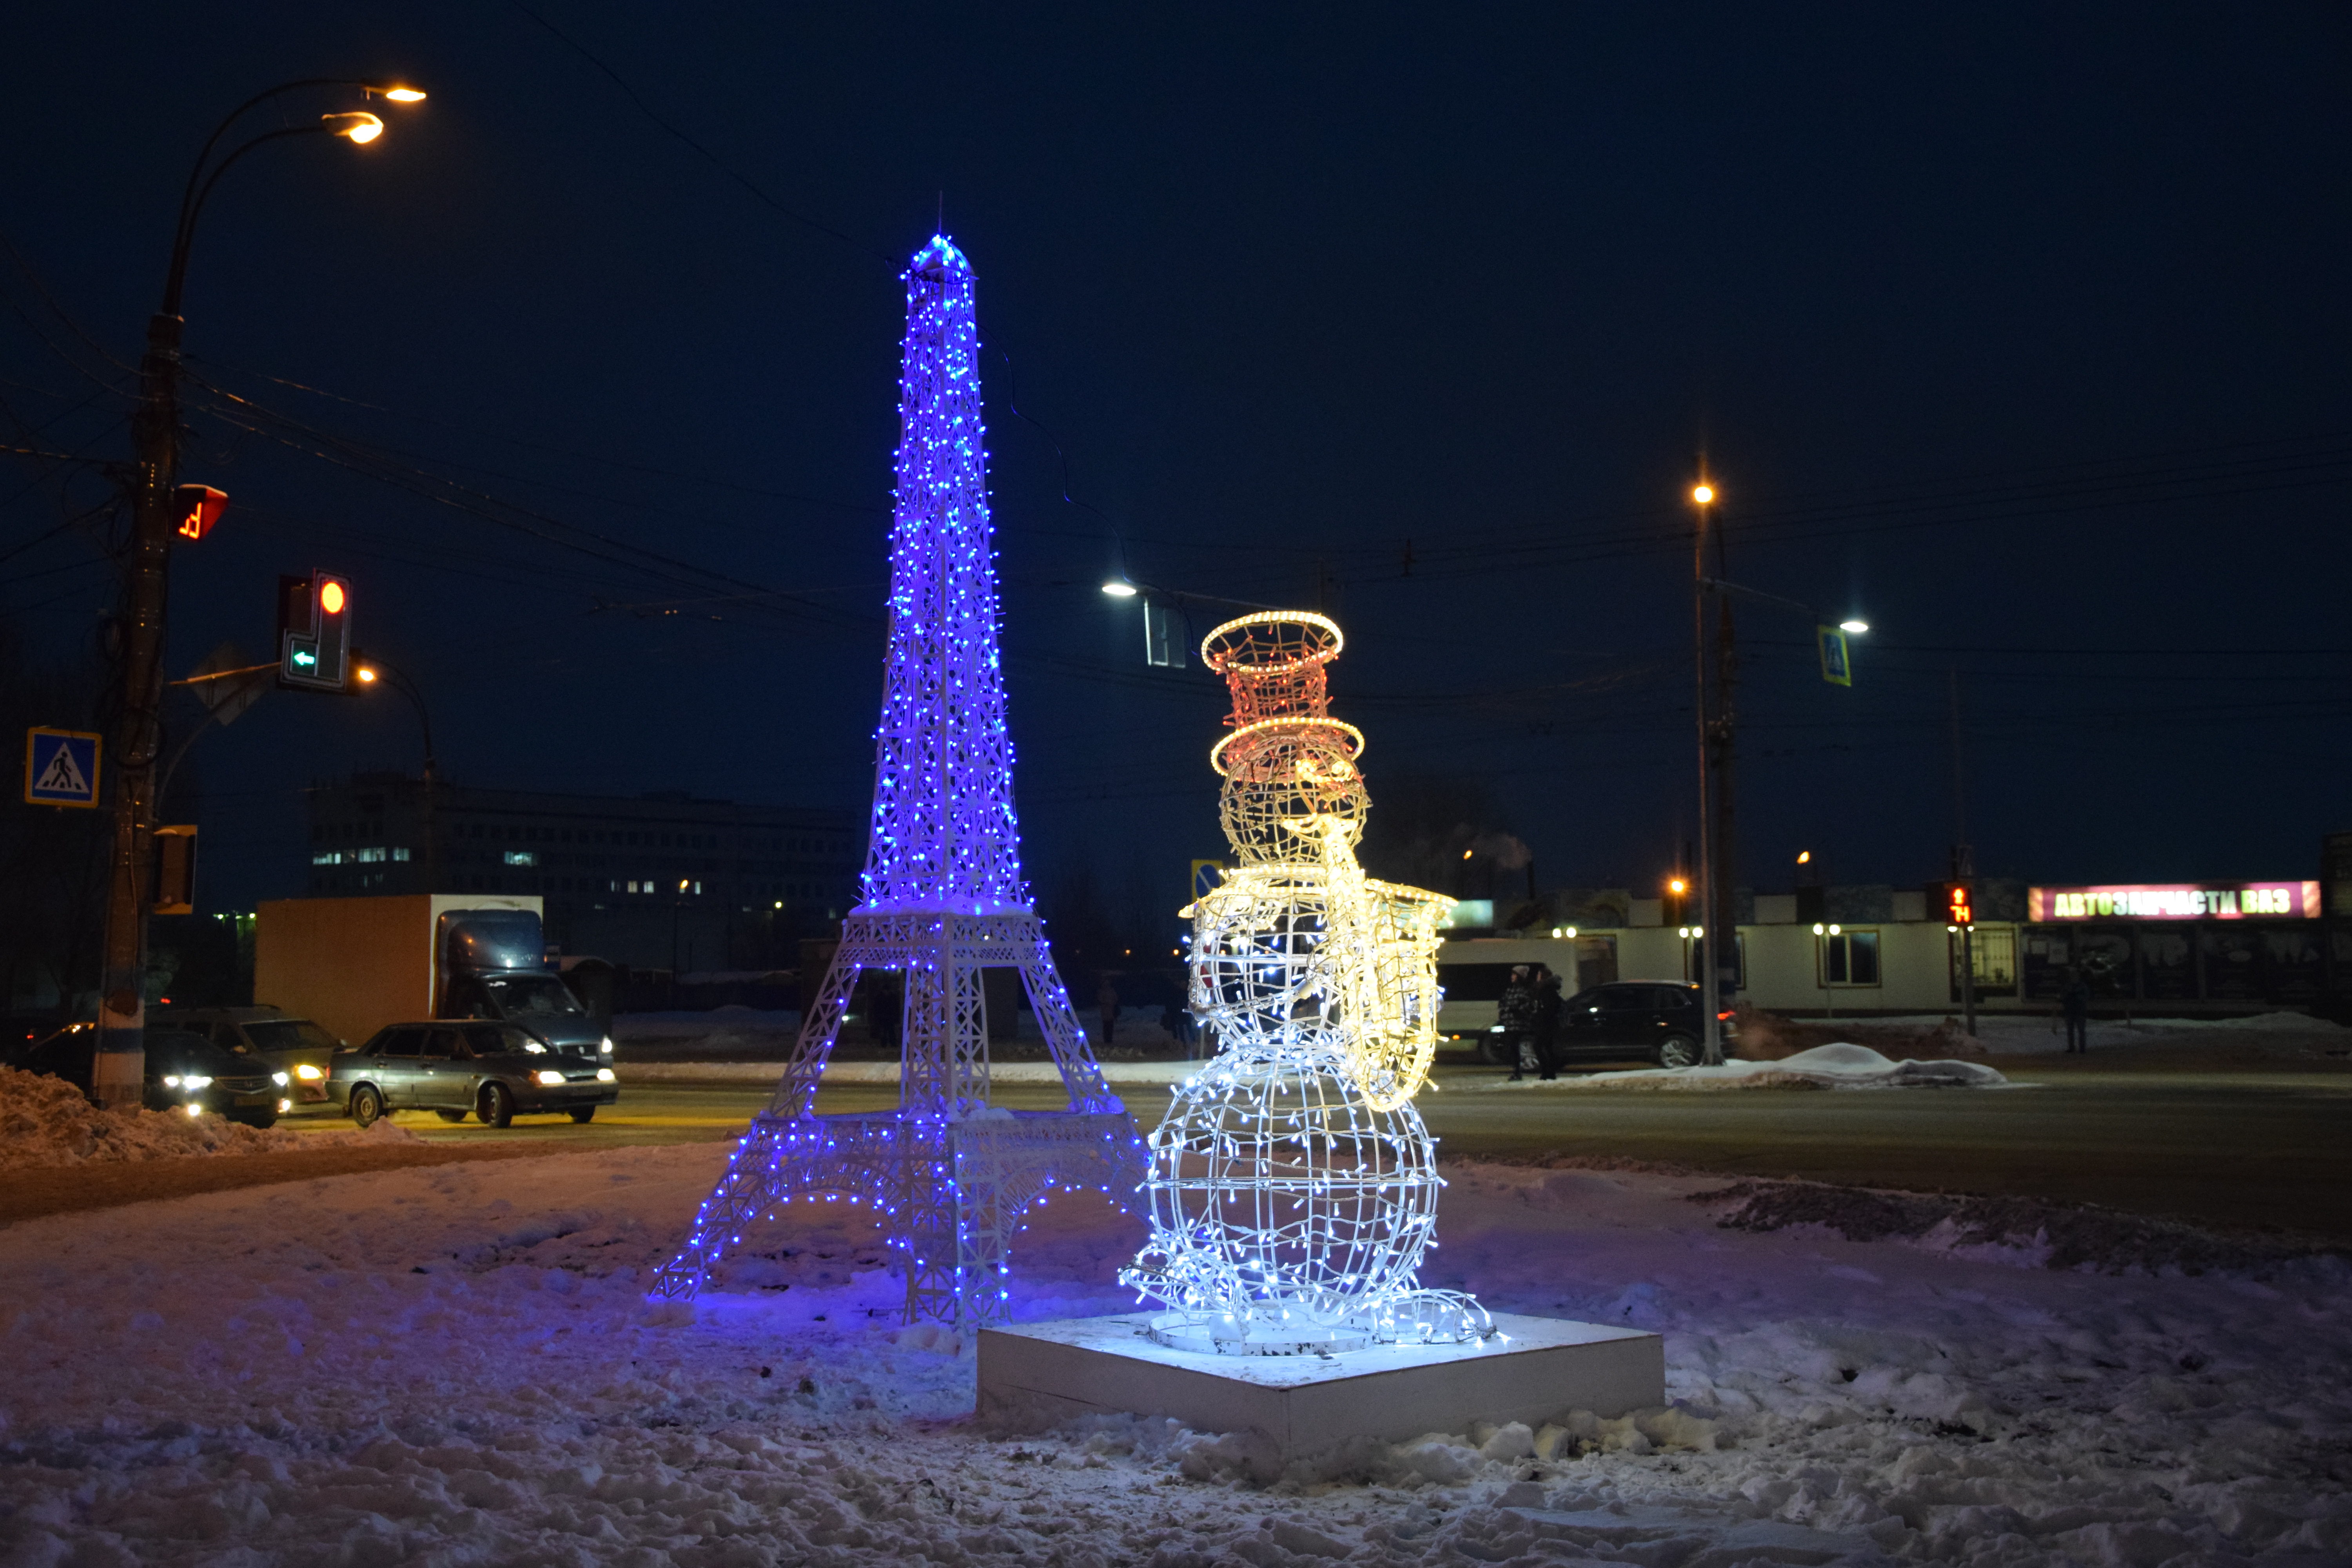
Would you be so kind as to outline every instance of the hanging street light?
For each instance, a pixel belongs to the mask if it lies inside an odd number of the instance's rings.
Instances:
[[[205,140],[184,191],[161,308],[151,319],[141,370],[140,401],[132,419],[134,459],[128,483],[133,520],[121,599],[122,679],[96,1057],[93,1065],[92,1096],[108,1108],[136,1107],[142,1100],[147,918],[145,873],[152,844],[157,762],[163,737],[161,716],[170,543],[182,510],[174,505],[179,458],[178,379],[183,326],[180,303],[193,238],[204,207],[223,175],[247,154],[267,143],[295,136],[323,135],[362,145],[380,139],[385,126],[375,114],[359,110],[328,113],[318,123],[262,132],[218,160],[213,155],[222,140],[248,110],[286,93],[315,88],[344,88],[406,105],[421,101],[425,94],[404,83],[345,79],[307,79],[271,89],[240,104]]]

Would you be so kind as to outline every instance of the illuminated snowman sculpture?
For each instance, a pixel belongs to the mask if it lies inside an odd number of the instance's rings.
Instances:
[[[1149,1141],[1151,1238],[1120,1279],[1168,1309],[1152,1319],[1152,1337],[1173,1348],[1238,1354],[1323,1353],[1385,1342],[1464,1342],[1493,1334],[1492,1320],[1469,1296],[1419,1288],[1416,1272],[1433,1239],[1438,1190],[1433,1142],[1412,1103],[1434,1055],[1438,930],[1454,901],[1439,894],[1367,879],[1354,856],[1370,803],[1356,762],[1365,744],[1360,731],[1328,716],[1325,668],[1343,646],[1338,626],[1318,614],[1276,611],[1226,622],[1204,639],[1202,659],[1227,679],[1234,710],[1210,760],[1223,776],[1220,815],[1236,862],[1221,885],[1184,911],[1194,922],[1190,1001],[1220,1048],[1198,1074],[1177,1088],[1171,1112]]]

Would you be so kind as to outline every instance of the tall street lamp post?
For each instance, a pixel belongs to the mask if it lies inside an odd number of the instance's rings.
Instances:
[[[249,100],[221,122],[204,145],[184,188],[161,310],[151,319],[132,429],[134,454],[129,481],[132,527],[120,626],[122,674],[110,859],[93,1094],[105,1107],[136,1107],[142,1096],[148,875],[153,826],[155,766],[162,742],[161,709],[173,495],[178,477],[181,298],[193,237],[204,205],[221,177],[246,154],[268,142],[294,136],[326,135],[364,145],[383,134],[383,121],[366,110],[328,113],[316,123],[265,132],[215,162],[213,153],[236,122],[250,110],[285,93],[319,87],[355,87],[396,102],[419,102],[425,94],[397,84],[343,79],[311,79],[281,85]]]
[[[1702,1063],[1711,1066],[1723,1064],[1720,1005],[1721,946],[1712,804],[1712,742],[1706,674],[1706,611],[1708,578],[1705,560],[1710,510],[1717,495],[1712,484],[1702,479],[1689,491],[1697,521],[1694,533],[1694,701],[1697,762],[1697,841],[1694,871],[1697,885],[1701,1001],[1703,1013]]]
[[[424,855],[423,872],[427,895],[440,890],[438,840],[436,826],[436,803],[437,793],[437,765],[428,711],[419,689],[407,676],[383,660],[370,657],[356,662],[353,674],[364,689],[382,683],[400,691],[411,704],[420,723],[424,752],[423,763],[424,795],[420,816]]]

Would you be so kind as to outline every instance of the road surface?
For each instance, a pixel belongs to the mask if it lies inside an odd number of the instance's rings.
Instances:
[[[2006,1090],[1633,1092],[1500,1090],[1498,1070],[1450,1068],[1418,1102],[1446,1158],[1526,1160],[1549,1154],[1638,1160],[1734,1174],[1799,1177],[1904,1189],[2042,1196],[2227,1226],[2294,1230],[2352,1240],[2352,1072],[2342,1063],[2200,1062],[2189,1071],[2155,1060],[2084,1069],[2060,1058],[2000,1063],[2023,1087]],[[733,1139],[768,1098],[763,1087],[730,1084],[634,1086],[587,1127],[556,1118],[524,1118],[505,1131],[409,1113],[399,1121],[433,1143],[482,1149],[574,1149]],[[887,1085],[828,1089],[819,1097],[821,1112],[887,1109],[897,1096]],[[1058,1090],[1024,1085],[1003,1091],[999,1102],[1018,1109],[1058,1109]],[[1164,1089],[1136,1084],[1123,1090],[1133,1111],[1155,1121],[1168,1103]],[[286,1126],[348,1126],[304,1120]]]

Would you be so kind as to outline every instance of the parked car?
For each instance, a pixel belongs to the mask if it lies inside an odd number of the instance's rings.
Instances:
[[[1557,1046],[1561,1060],[1647,1058],[1665,1067],[1691,1066],[1699,1060],[1703,1037],[1700,986],[1691,982],[1628,981],[1593,986],[1567,999],[1562,1005]],[[1491,1064],[1509,1065],[1509,1047],[1499,1028],[1488,1028],[1482,1037],[1479,1054]],[[1722,1037],[1727,1047],[1736,1037],[1734,1016],[1727,1010],[1719,1015]]]
[[[167,1027],[150,1027],[144,1031],[144,1106],[153,1110],[183,1110],[191,1115],[212,1113],[257,1128],[268,1129],[289,1105],[289,1077],[251,1058],[226,1051],[200,1034]],[[76,1024],[8,1055],[5,1065],[65,1079],[89,1095],[92,1089],[98,1029],[93,1023]]]
[[[331,1110],[326,1084],[334,1054],[346,1045],[313,1020],[289,1016],[274,1006],[173,1009],[162,1016],[163,1025],[204,1036],[232,1054],[266,1063],[269,1071],[288,1074],[293,1111]]]
[[[1563,1003],[1558,1041],[1562,1059],[1643,1057],[1667,1068],[1693,1066],[1700,1059],[1704,1035],[1701,986],[1692,982],[1633,981],[1606,984],[1577,994]],[[1727,1011],[1718,1015],[1722,1037],[1727,1047],[1736,1035],[1734,1016]]]
[[[592,1120],[598,1106],[615,1102],[618,1093],[615,1072],[593,1058],[575,1052],[551,1051],[538,1037],[515,1024],[430,1020],[386,1026],[357,1050],[337,1054],[328,1081],[330,1098],[363,1128],[394,1110],[429,1110],[453,1123],[473,1112],[485,1124],[505,1128],[516,1114],[562,1112],[582,1124]]]

